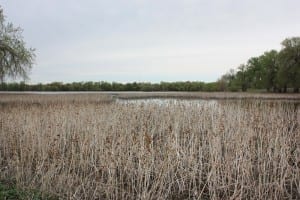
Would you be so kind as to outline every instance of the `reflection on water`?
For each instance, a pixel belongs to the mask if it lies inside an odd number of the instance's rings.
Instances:
[[[191,105],[195,106],[200,105],[214,105],[218,104],[218,100],[212,100],[194,99],[172,99],[154,98],[150,98],[148,99],[116,99],[116,103],[122,104],[126,104],[145,105],[149,104],[160,105],[183,105],[181,104],[187,105]]]
[[[198,106],[207,106],[211,107],[220,106],[230,106],[239,105],[240,107],[244,107],[246,108],[250,106],[250,107],[254,105],[259,106],[268,106],[272,107],[280,105],[282,106],[286,106],[290,107],[291,105],[297,111],[300,107],[300,101],[290,100],[275,100],[253,99],[217,99],[219,100],[213,99],[178,99],[174,98],[170,99],[159,98],[139,99],[120,99],[116,98],[116,103],[120,104],[149,105],[149,104],[153,105],[166,106],[173,105]]]

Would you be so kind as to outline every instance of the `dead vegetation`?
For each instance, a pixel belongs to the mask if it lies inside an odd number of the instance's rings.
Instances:
[[[161,98],[165,98],[188,99],[212,99],[231,100],[229,99],[236,100],[247,99],[247,100],[251,99],[266,100],[282,100],[295,101],[299,101],[300,98],[300,94],[296,93],[258,93],[252,92],[254,93],[236,92],[115,92],[111,94],[117,95],[116,96],[120,99],[138,99]]]
[[[207,102],[203,103],[172,101],[162,104],[149,103],[145,104],[123,103],[110,102],[107,96],[51,96],[20,96],[1,97],[0,118],[0,178],[4,180],[12,179],[18,186],[35,189],[58,196],[62,199],[300,199],[300,133],[299,122],[300,109],[298,104],[279,102],[266,102],[259,100],[222,101],[214,104]]]

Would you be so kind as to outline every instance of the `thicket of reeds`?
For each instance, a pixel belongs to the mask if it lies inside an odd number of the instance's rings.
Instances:
[[[2,98],[0,105],[0,180],[13,181],[20,187],[37,189],[48,194],[52,194],[62,199],[300,199],[300,106],[294,103],[270,102],[255,100],[222,101],[215,103],[203,101],[201,103],[172,101],[163,104],[151,103],[143,104],[111,102],[109,97],[55,96],[12,96]]]
[[[236,92],[111,92],[111,94],[115,94],[118,98],[123,99],[137,99],[160,98],[165,98],[188,99],[220,99],[224,100],[228,99],[239,100],[243,99],[246,100],[252,99],[263,100],[282,100],[295,101],[299,101],[300,97],[300,93],[258,93],[252,92],[254,93]],[[110,93],[109,91],[108,94]]]

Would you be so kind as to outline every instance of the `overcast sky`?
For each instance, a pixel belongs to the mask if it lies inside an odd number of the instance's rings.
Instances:
[[[300,0],[294,0],[25,0],[0,0],[0,4],[4,10],[7,20],[24,29],[23,35],[28,47],[36,48],[36,63],[30,75],[31,83],[59,81],[63,82],[84,81],[115,81],[122,82],[145,81],[157,82],[164,81],[214,81],[231,68],[237,68],[241,63],[245,63],[250,57],[257,56],[270,49],[280,49],[280,43],[285,37],[300,36]]]

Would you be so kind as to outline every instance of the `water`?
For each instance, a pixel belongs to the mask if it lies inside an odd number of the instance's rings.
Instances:
[[[166,99],[162,98],[151,98],[147,99],[116,99],[116,103],[123,104],[127,104],[144,105],[148,105],[148,104],[164,106],[171,105],[185,105],[202,106],[200,105],[214,106],[218,104],[218,100],[212,100],[194,99],[181,99],[171,98]]]

